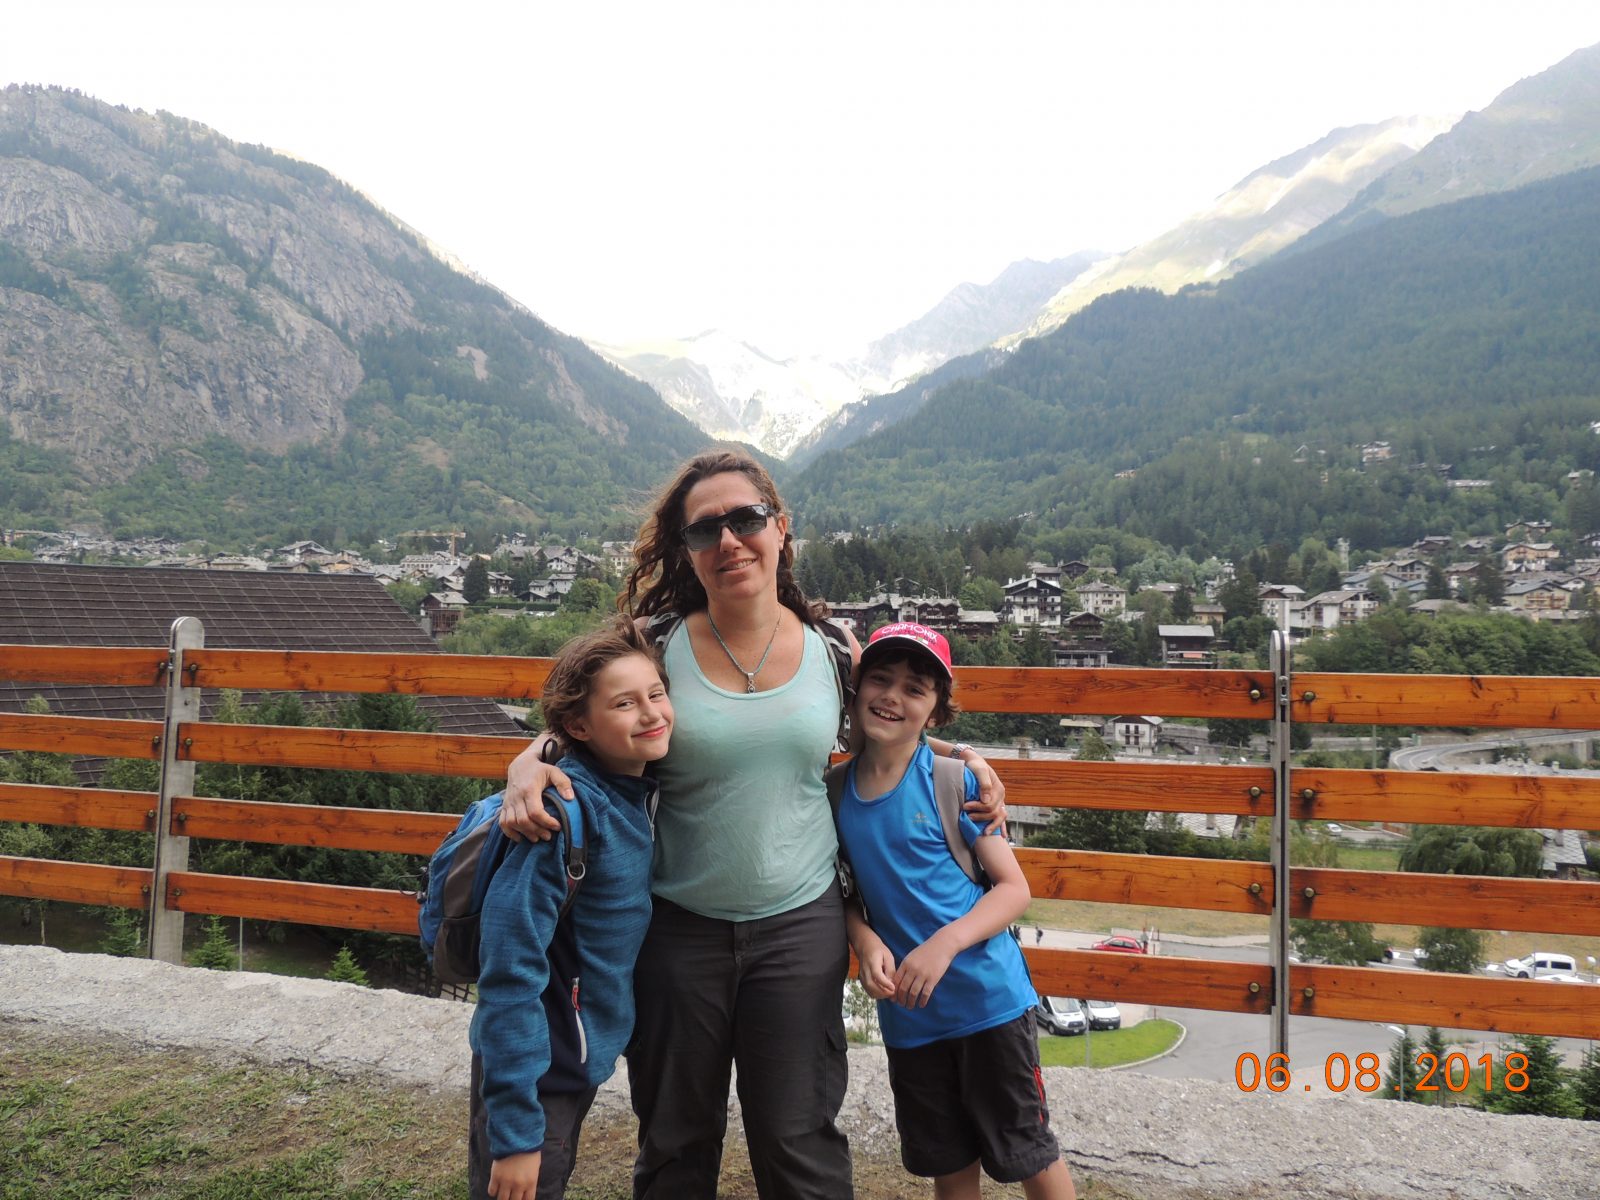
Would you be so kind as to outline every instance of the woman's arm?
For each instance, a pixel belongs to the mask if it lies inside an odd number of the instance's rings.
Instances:
[[[972,747],[963,744],[948,742],[929,736],[926,741],[934,754],[941,757],[947,756],[960,744],[962,752],[956,756],[974,774],[979,786],[978,800],[967,802],[963,807],[973,821],[987,832],[991,828],[1004,829],[1006,814],[1004,785],[986,759]]]
[[[574,795],[570,778],[543,758],[544,748],[554,740],[549,733],[540,735],[510,763],[499,821],[501,828],[509,838],[519,842],[528,839],[539,841],[549,840],[561,828],[558,819],[546,808],[542,797],[546,788],[554,787],[563,798],[572,799]]]

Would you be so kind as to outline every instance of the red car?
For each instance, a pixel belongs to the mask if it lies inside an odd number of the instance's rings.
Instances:
[[[1094,950],[1138,954],[1146,953],[1146,947],[1139,941],[1132,938],[1116,936],[1108,938],[1092,945],[1090,949]]]

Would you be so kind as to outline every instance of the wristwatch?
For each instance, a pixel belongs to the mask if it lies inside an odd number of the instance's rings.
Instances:
[[[963,753],[972,749],[970,744],[959,742],[952,745],[948,756],[960,760]]]

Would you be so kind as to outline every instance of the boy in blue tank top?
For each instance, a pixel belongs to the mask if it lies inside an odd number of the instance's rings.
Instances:
[[[998,828],[982,831],[962,812],[961,833],[993,884],[987,891],[971,880],[952,855],[935,800],[932,752],[921,737],[926,728],[951,721],[956,710],[948,642],[938,631],[909,621],[877,630],[862,653],[851,721],[864,740],[847,773],[837,813],[838,835],[851,864],[863,908],[847,905],[847,923],[866,992],[877,999],[905,1168],[914,1175],[933,1178],[937,1200],[980,1200],[980,1167],[999,1182],[1021,1182],[1027,1200],[1073,1200],[1074,1184],[1049,1127],[1032,1010],[1037,998],[1020,949],[1008,930],[1030,903],[1028,884]],[[965,773],[966,799],[976,798],[976,780]]]

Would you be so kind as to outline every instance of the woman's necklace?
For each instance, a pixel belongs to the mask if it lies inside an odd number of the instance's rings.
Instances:
[[[707,615],[711,630],[719,644],[733,665],[747,679],[747,694],[753,694],[757,691],[755,679],[764,666],[775,642],[776,634],[781,624],[782,613],[781,609],[766,647],[755,669],[746,671],[730,649],[717,628],[708,608]]]

